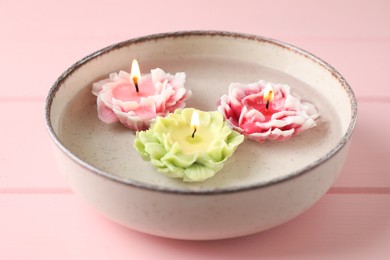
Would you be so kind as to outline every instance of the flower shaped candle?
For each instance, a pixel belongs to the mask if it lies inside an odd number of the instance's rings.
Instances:
[[[231,124],[234,129],[251,139],[261,142],[267,140],[287,140],[299,133],[316,125],[315,121],[319,116],[318,112],[314,105],[308,102],[302,101],[300,97],[291,95],[289,85],[277,84],[273,84],[260,80],[259,82],[246,85],[239,83],[231,83],[228,95],[223,95],[220,100],[218,109]]]
[[[160,67],[150,71],[152,72],[142,77],[137,63],[134,59],[132,67],[131,74],[121,71],[118,73],[110,73],[109,78],[97,82],[93,84],[92,93],[97,96],[97,105],[98,115],[101,120],[106,123],[111,123],[119,121],[130,129],[139,130],[143,130],[148,128],[151,121],[157,116],[164,116],[178,108],[183,108],[185,105],[185,100],[191,95],[191,91],[184,88],[184,85],[186,76],[184,72],[178,73],[174,76],[164,72]]]
[[[145,160],[150,160],[155,167],[161,172],[173,178],[180,178],[187,182],[201,182],[215,175],[223,167],[224,163],[233,153],[239,144],[243,142],[244,136],[231,129],[218,111],[210,112],[204,112],[190,108],[185,109],[179,109],[165,117],[159,117],[151,125],[150,130],[138,132],[134,144],[135,148]]]

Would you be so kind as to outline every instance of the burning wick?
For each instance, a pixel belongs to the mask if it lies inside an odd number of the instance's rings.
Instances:
[[[197,129],[194,125],[194,130],[191,136],[193,139],[195,136],[195,134],[197,130]]]
[[[199,125],[199,117],[197,112],[195,111],[192,115],[191,121],[191,125],[194,129],[194,130],[191,136],[193,139],[195,136],[195,134],[197,130],[197,128]]]
[[[140,69],[138,63],[136,59],[134,59],[132,63],[131,72],[130,76],[135,86],[136,92],[138,93],[139,91],[138,82],[141,77]]]
[[[265,105],[266,110],[268,110],[270,102],[274,99],[274,93],[272,88],[271,85],[267,85],[265,89],[264,90],[263,101],[267,102],[266,103],[266,107]]]
[[[138,82],[138,78],[135,77],[131,79],[133,80],[136,90],[137,94],[139,91]]]

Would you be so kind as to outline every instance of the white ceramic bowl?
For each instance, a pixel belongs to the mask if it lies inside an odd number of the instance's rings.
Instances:
[[[134,39],[110,46],[94,53],[77,62],[61,75],[49,92],[46,107],[46,117],[48,129],[55,146],[55,151],[59,166],[73,190],[109,218],[135,230],[164,237],[199,240],[229,238],[255,233],[281,224],[300,214],[315,203],[329,188],[337,177],[346,157],[350,139],[357,117],[357,103],[351,88],[340,74],[324,61],[294,46],[262,37],[232,33],[194,31],[153,35]],[[190,184],[166,177],[155,170],[150,163],[143,161],[132,147],[135,133],[118,124],[107,125],[98,120],[96,110],[96,98],[91,93],[91,84],[120,69],[129,71],[132,58],[137,58],[144,73],[158,66],[171,73],[182,71],[187,73],[186,87],[193,91],[193,96],[186,106],[207,110],[215,110],[220,96],[227,92],[229,83],[234,81],[250,83],[262,79],[273,82],[289,84],[295,93],[315,104],[321,115],[318,126],[303,133],[286,142],[268,142],[261,144],[247,139],[226,163],[224,169],[208,181],[198,184]]]

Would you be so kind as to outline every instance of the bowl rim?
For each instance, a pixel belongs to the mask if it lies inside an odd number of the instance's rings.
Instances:
[[[336,154],[347,144],[350,139],[357,120],[357,101],[354,92],[343,76],[334,68],[328,63],[311,53],[293,45],[277,40],[257,35],[223,31],[198,30],[194,31],[178,31],[147,35],[127,40],[107,46],[84,57],[72,65],[60,75],[49,90],[45,103],[45,117],[46,127],[51,138],[64,154],[90,172],[106,179],[128,186],[145,190],[166,193],[173,193],[195,195],[223,194],[247,191],[271,186],[282,183],[305,174],[318,167],[327,161]],[[108,172],[99,169],[84,161],[69,150],[60,140],[53,128],[50,116],[51,114],[51,106],[54,98],[62,83],[83,65],[100,56],[128,45],[167,38],[190,37],[203,37],[206,36],[229,37],[269,43],[303,56],[321,66],[332,74],[344,89],[349,97],[351,109],[351,120],[347,130],[339,142],[326,154],[302,169],[292,172],[287,175],[264,182],[243,186],[224,188],[215,188],[200,190],[186,190],[163,187],[117,176]]]

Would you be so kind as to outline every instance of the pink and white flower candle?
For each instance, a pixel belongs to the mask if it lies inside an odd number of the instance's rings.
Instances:
[[[111,73],[108,78],[94,83],[92,87],[92,93],[97,96],[97,105],[98,117],[104,122],[110,124],[118,121],[133,130],[144,130],[148,128],[152,120],[158,116],[164,116],[178,108],[184,108],[186,99],[191,96],[191,91],[185,89],[184,85],[186,77],[185,72],[180,72],[173,75],[166,73],[161,68],[152,69],[150,74],[143,75],[142,77],[137,63],[134,59],[132,67],[131,74],[124,71],[117,73]]]
[[[229,86],[229,91],[227,95],[223,95],[220,99],[218,109],[230,123],[235,130],[254,140],[261,142],[268,140],[284,141],[299,133],[316,126],[315,120],[320,116],[315,106],[309,102],[303,100],[298,96],[291,94],[290,87],[284,84],[275,84],[261,80],[258,82],[249,84],[233,83]]]

